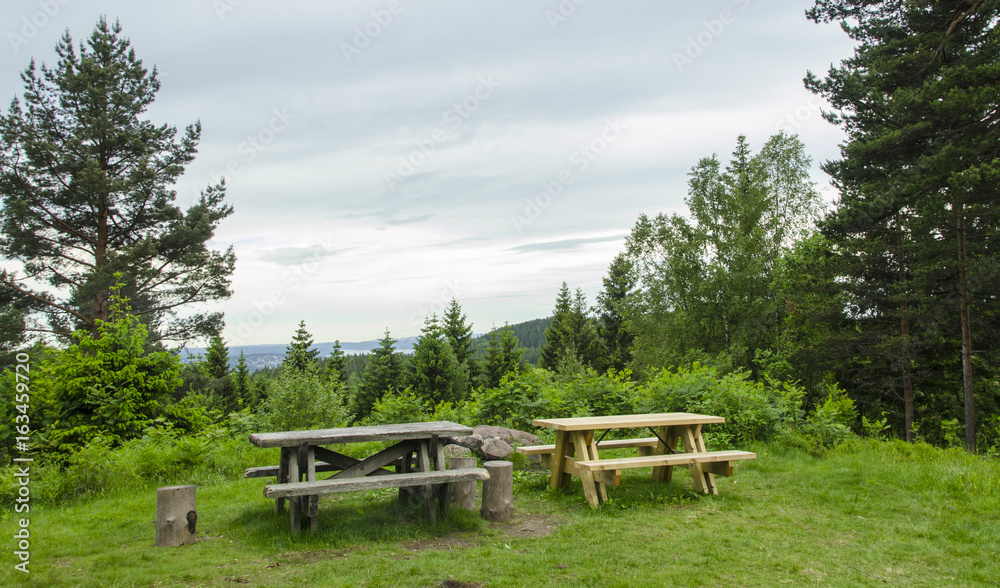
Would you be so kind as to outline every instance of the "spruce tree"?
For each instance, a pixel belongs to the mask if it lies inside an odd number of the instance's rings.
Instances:
[[[338,340],[335,340],[331,354],[327,361],[326,368],[327,380],[335,380],[340,383],[347,384],[347,364],[345,355]]]
[[[892,309],[880,317],[895,323],[894,333],[886,333],[886,340],[895,340],[904,383],[916,363],[914,344],[928,347],[921,363],[929,368],[950,354],[962,396],[966,449],[975,450],[976,426],[974,363],[976,353],[996,353],[989,345],[973,346],[975,329],[993,331],[997,288],[997,208],[1000,201],[1000,125],[996,124],[1000,100],[1000,76],[996,75],[1000,54],[1000,4],[994,0],[944,0],[936,2],[821,0],[806,14],[816,22],[837,21],[858,45],[853,56],[830,70],[825,80],[809,73],[806,86],[827,99],[835,108],[826,118],[844,128],[849,139],[842,147],[843,158],[824,165],[843,195],[838,211],[826,224],[827,236],[858,259],[849,281],[863,281],[880,306]],[[912,420],[913,391],[904,391],[908,425]]]
[[[379,347],[374,349],[362,375],[362,379],[351,401],[351,411],[355,421],[359,421],[369,414],[376,401],[380,399],[387,392],[399,389],[402,384],[402,362],[395,352],[395,340],[391,338],[388,327],[379,343]]]
[[[631,348],[633,337],[625,328],[625,319],[622,313],[622,307],[633,292],[636,282],[632,274],[632,264],[626,255],[617,255],[609,267],[608,275],[603,278],[604,290],[597,296],[598,308],[598,334],[604,350],[603,356],[606,367],[619,371],[623,370],[631,360]]]
[[[188,126],[180,137],[174,125],[156,125],[143,117],[161,87],[156,69],[146,69],[117,24],[110,25],[102,16],[89,38],[76,49],[68,31],[55,47],[58,59],[54,67],[29,65],[22,75],[25,86],[23,101],[15,99],[6,113],[0,114],[0,256],[20,266],[16,271],[0,273],[3,287],[29,303],[32,316],[48,320],[36,328],[66,337],[80,327],[98,336],[98,321],[109,319],[109,288],[116,283],[114,273],[123,273],[121,294],[131,300],[132,313],[150,328],[151,339],[183,341],[220,332],[222,313],[190,313],[190,305],[227,299],[235,260],[233,250],[215,251],[207,246],[220,222],[233,212],[224,202],[225,184],[209,185],[187,212],[176,206],[173,186],[194,158],[201,133],[200,122]]]
[[[282,365],[286,368],[298,371],[305,371],[315,366],[315,361],[320,352],[318,349],[310,349],[313,345],[313,339],[306,329],[304,320],[300,321],[297,331],[293,337],[292,341],[286,348],[286,354]]]
[[[230,373],[229,366],[229,353],[228,348],[220,335],[216,334],[210,340],[210,344],[207,349],[206,358],[207,368],[209,373],[212,378],[220,379],[225,377]]]
[[[545,332],[545,344],[542,349],[539,364],[541,368],[556,369],[568,361],[590,367],[599,367],[603,356],[597,336],[596,328],[590,314],[585,295],[581,289],[577,289],[572,298],[567,285],[564,281],[557,298],[551,323]]]
[[[250,378],[250,373],[244,352],[241,349],[236,368],[233,373],[233,382],[235,394],[239,399],[242,407],[248,407],[254,404],[255,396]]]
[[[488,335],[488,339],[483,370],[486,388],[497,388],[504,377],[511,373],[516,374],[520,372],[522,358],[525,350],[519,346],[519,342],[509,325],[505,324],[503,328],[493,331]]]
[[[407,384],[413,392],[433,407],[442,402],[457,402],[464,399],[468,386],[468,367],[460,363],[452,348],[449,338],[445,333],[444,327],[438,323],[436,315],[432,314],[425,321],[421,336],[414,347],[414,353],[407,367]]]
[[[456,357],[461,364],[468,364],[473,353],[472,338],[472,325],[466,323],[467,316],[462,313],[462,308],[454,297],[443,315],[443,323],[442,327],[443,333],[447,336]]]

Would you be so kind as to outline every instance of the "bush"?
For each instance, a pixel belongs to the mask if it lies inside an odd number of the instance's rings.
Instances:
[[[292,369],[282,369],[277,377],[268,387],[268,396],[262,407],[260,418],[260,427],[266,431],[285,431],[340,427],[348,424],[349,416],[345,404],[344,385],[338,382],[324,380],[315,368],[309,368],[303,371]]]
[[[430,420],[426,403],[413,392],[409,387],[401,391],[389,390],[380,398],[376,400],[369,415],[361,421],[361,425],[378,425],[415,422],[425,422]]]

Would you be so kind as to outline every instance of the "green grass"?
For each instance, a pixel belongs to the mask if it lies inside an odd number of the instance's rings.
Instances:
[[[1000,464],[962,453],[903,443],[856,441],[818,458],[797,451],[757,446],[758,459],[737,464],[735,478],[718,478],[720,496],[704,497],[691,492],[688,472],[679,468],[671,484],[653,484],[646,469],[627,471],[619,488],[609,488],[610,502],[595,511],[586,506],[578,480],[566,491],[549,491],[546,472],[518,471],[515,483],[515,520],[505,524],[487,524],[474,513],[453,512],[436,526],[423,523],[397,506],[393,490],[351,494],[321,500],[319,533],[290,537],[287,514],[277,515],[260,490],[267,480],[235,480],[198,488],[198,543],[180,548],[153,548],[155,489],[57,506],[31,508],[31,577],[13,571],[11,555],[15,520],[8,511],[0,527],[4,558],[0,585],[82,586],[438,586],[449,580],[487,586],[761,586],[818,584],[836,586],[995,586],[1000,570]]]

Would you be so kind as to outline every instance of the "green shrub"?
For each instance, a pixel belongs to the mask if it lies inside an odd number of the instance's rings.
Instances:
[[[303,371],[291,369],[282,369],[279,374],[269,385],[267,398],[262,407],[260,418],[261,428],[266,431],[285,431],[340,427],[348,424],[349,416],[345,404],[344,385],[337,381],[326,381],[313,367]]]
[[[373,404],[371,412],[362,420],[361,425],[378,425],[415,422],[425,422],[431,420],[426,403],[409,388],[400,391],[392,390],[388,391]]]
[[[801,428],[801,433],[814,452],[839,445],[853,436],[852,428],[855,424],[858,416],[853,402],[847,395],[845,391],[834,385],[830,385],[825,400],[814,409],[806,418]]]

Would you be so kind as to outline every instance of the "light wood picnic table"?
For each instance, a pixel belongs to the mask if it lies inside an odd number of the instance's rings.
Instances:
[[[486,478],[486,471],[478,468],[447,470],[440,438],[446,436],[462,436],[472,434],[471,428],[448,421],[427,422],[251,434],[249,441],[260,448],[281,447],[281,456],[278,466],[251,468],[244,472],[244,477],[276,476],[276,484],[265,486],[264,497],[275,498],[275,511],[282,512],[284,500],[289,500],[291,533],[299,533],[302,515],[309,520],[311,531],[318,527],[318,497],[328,493],[381,488],[400,487],[400,498],[408,498],[412,492],[406,488],[416,488],[415,493],[422,496],[428,519],[435,519],[435,498],[445,505],[444,494],[447,483],[455,481]],[[356,459],[322,446],[372,441],[392,443],[389,447],[363,459]],[[326,480],[316,480],[317,472],[337,471]]]
[[[623,415],[533,420],[533,425],[557,430],[555,446],[522,447],[517,450],[527,454],[551,453],[551,488],[567,487],[573,475],[581,477],[585,497],[593,508],[607,501],[606,483],[619,484],[622,469],[653,467],[653,480],[665,482],[671,481],[673,466],[685,466],[690,469],[695,489],[702,493],[719,494],[713,475],[732,475],[732,461],[743,459],[753,459],[757,455],[743,451],[707,451],[701,431],[703,424],[724,423],[724,417],[686,413],[660,413],[654,414]],[[622,428],[648,428],[655,434],[655,439],[618,440],[602,443],[595,439],[595,432]],[[625,447],[638,447],[641,453],[639,457],[600,459],[598,446]],[[678,440],[683,444],[684,452],[677,452]]]

